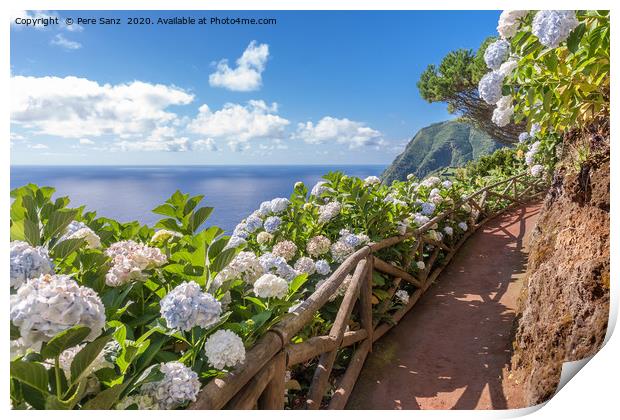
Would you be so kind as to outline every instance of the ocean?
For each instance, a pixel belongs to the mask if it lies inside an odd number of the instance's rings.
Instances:
[[[177,189],[192,195],[203,194],[205,198],[202,204],[215,208],[206,225],[216,225],[230,233],[235,225],[257,208],[262,201],[277,197],[289,197],[296,181],[303,181],[310,189],[326,172],[339,170],[351,176],[364,177],[381,174],[385,165],[346,165],[336,166],[300,165],[296,166],[11,166],[11,189],[30,183],[54,187],[58,196],[68,195],[73,206],[85,205],[87,210],[96,211],[98,215],[116,219],[122,222],[136,220],[151,226],[162,217],[151,212],[153,208],[162,203]]]

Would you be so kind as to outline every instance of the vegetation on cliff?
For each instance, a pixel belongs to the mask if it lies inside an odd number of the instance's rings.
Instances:
[[[403,152],[396,157],[394,161],[385,171],[382,175],[384,182],[389,183],[395,180],[405,180],[408,174],[412,174],[418,178],[422,178],[438,170],[448,167],[459,167],[470,161],[475,160],[496,150],[499,146],[491,137],[466,122],[458,121],[447,121],[434,124],[420,130],[408,144]]]

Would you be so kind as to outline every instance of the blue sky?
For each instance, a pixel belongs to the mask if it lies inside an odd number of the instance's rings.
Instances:
[[[443,104],[428,104],[419,97],[415,82],[428,63],[437,63],[448,51],[459,48],[476,48],[486,36],[493,35],[500,11],[314,12],[206,12],[114,12],[20,12],[14,18],[59,17],[61,23],[67,18],[122,18],[122,25],[51,25],[43,29],[11,24],[11,94],[12,98],[11,149],[13,164],[251,164],[390,163],[419,128],[450,118]],[[155,19],[182,16],[276,18],[276,25],[126,25],[129,16]]]

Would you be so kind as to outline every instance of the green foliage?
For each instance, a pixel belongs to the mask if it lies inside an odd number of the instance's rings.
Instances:
[[[458,121],[446,121],[423,128],[416,134],[403,151],[385,171],[382,175],[383,180],[388,184],[395,180],[405,180],[408,174],[412,174],[418,178],[422,178],[443,168],[453,166],[461,166],[470,161],[495,151],[499,146],[491,137],[467,123]]]
[[[577,17],[580,23],[578,27],[572,31],[568,39],[557,48],[545,48],[531,32],[532,12],[527,18],[517,34],[512,40],[512,49],[520,56],[519,65],[511,80],[506,81],[506,89],[516,100],[515,111],[517,118],[542,125],[543,133],[561,133],[575,128],[579,129],[587,126],[597,119],[608,117],[610,96],[610,38],[609,15],[608,11],[577,11]]]

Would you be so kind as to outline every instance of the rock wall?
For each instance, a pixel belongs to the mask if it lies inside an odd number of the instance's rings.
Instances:
[[[596,353],[603,343],[607,327],[609,307],[610,265],[609,243],[610,227],[610,184],[608,136],[604,139],[589,137],[587,142],[595,142],[597,152],[576,168],[574,163],[560,165],[546,199],[536,227],[532,233],[527,278],[522,294],[516,329],[512,365],[516,379],[523,384],[527,405],[535,405],[552,397],[557,387],[563,362],[578,360]]]

